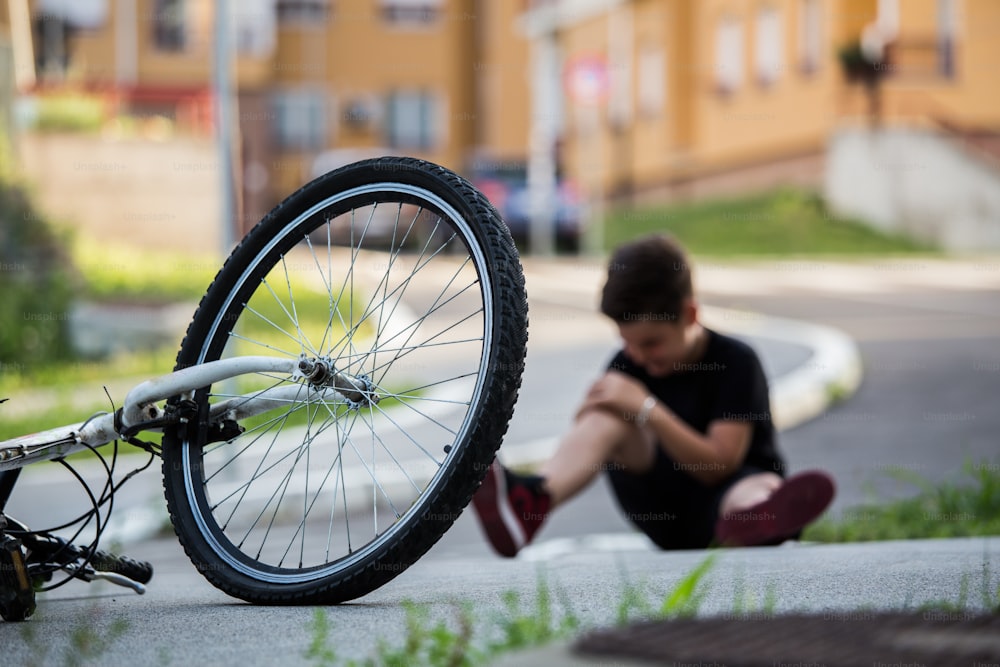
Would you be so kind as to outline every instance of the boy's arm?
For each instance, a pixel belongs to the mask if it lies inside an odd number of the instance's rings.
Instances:
[[[748,451],[752,433],[752,423],[719,419],[711,421],[705,434],[696,431],[658,400],[646,404],[651,395],[642,383],[623,373],[609,371],[592,386],[578,414],[591,409],[607,410],[625,420],[650,429],[671,459],[687,473],[704,484],[713,485],[727,478],[739,468]]]
[[[665,451],[680,469],[706,485],[715,485],[735,473],[743,463],[748,451],[752,434],[752,424],[742,421],[714,420],[710,422],[705,436],[693,429],[661,402],[657,401],[649,414],[648,425]]]

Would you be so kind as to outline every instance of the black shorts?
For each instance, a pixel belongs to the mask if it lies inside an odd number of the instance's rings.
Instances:
[[[697,549],[709,547],[713,541],[715,524],[723,497],[734,484],[748,476],[765,472],[762,468],[745,465],[734,474],[716,486],[709,487],[702,484],[685,472],[685,467],[674,463],[657,445],[654,466],[646,473],[637,475],[613,469],[607,472],[619,505],[627,519],[663,549]]]

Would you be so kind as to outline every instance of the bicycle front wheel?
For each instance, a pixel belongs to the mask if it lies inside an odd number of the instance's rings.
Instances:
[[[388,582],[423,555],[456,519],[483,478],[507,428],[519,388],[527,340],[527,306],[521,265],[507,229],[490,203],[464,179],[439,166],[409,158],[382,158],[354,164],[320,177],[286,199],[264,218],[233,252],[203,298],[177,356],[177,368],[242,355],[288,356],[301,370],[295,373],[245,375],[193,393],[197,419],[165,433],[163,452],[164,491],[174,528],[192,561],[213,584],[235,597],[261,604],[334,603],[359,597]],[[269,410],[234,425],[211,411],[220,402],[277,395],[267,401]]]

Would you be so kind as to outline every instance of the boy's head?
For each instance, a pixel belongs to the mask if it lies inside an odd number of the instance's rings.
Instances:
[[[615,250],[609,262],[607,280],[602,292],[601,311],[617,324],[628,355],[654,377],[671,373],[677,364],[690,358],[695,341],[697,309],[693,293],[690,265],[683,249],[671,238],[661,235],[651,235],[626,243]]]
[[[650,321],[677,322],[681,320],[685,301],[693,298],[691,272],[687,258],[682,248],[671,238],[661,235],[649,235],[619,246],[613,253],[609,263],[607,281],[602,292],[601,311],[617,323],[644,320]]]

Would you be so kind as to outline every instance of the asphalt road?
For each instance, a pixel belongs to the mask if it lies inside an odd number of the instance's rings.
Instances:
[[[848,333],[857,343],[864,361],[864,381],[856,394],[817,419],[782,434],[782,445],[792,469],[822,467],[833,473],[841,490],[833,509],[842,510],[863,501],[915,493],[915,485],[897,481],[898,476],[916,475],[935,482],[967,480],[966,466],[1000,464],[1000,411],[996,410],[1000,389],[1000,291],[992,289],[899,288],[888,287],[857,293],[807,293],[747,296],[713,296],[713,302],[834,326]]]
[[[840,488],[835,510],[842,511],[865,499],[868,487],[880,497],[914,492],[886,476],[896,471],[913,472],[935,480],[961,477],[964,460],[1000,465],[1000,410],[1000,291],[966,286],[903,285],[890,281],[858,291],[800,284],[790,289],[753,289],[751,284],[702,291],[704,302],[833,325],[854,336],[865,359],[865,380],[857,393],[824,416],[781,434],[781,444],[792,471],[816,466],[832,471]],[[0,624],[5,664],[62,664],[76,649],[69,648],[71,633],[100,640],[119,619],[129,628],[88,664],[310,664],[303,654],[312,636],[313,609],[248,607],[216,591],[195,572],[174,540],[166,537],[129,548],[129,555],[153,561],[158,572],[144,598],[110,586],[74,584],[41,597],[38,615],[27,625]],[[415,569],[357,603],[328,610],[341,656],[369,656],[378,638],[396,637],[403,623],[402,599],[435,602],[446,617],[453,597],[460,594],[487,610],[497,608],[499,593],[513,586],[530,594],[541,565],[500,561],[488,553],[472,517],[466,513]],[[532,303],[532,341],[521,400],[507,442],[525,442],[559,433],[590,378],[597,375],[614,346],[614,331],[590,310],[589,301],[559,305],[543,300]],[[613,533],[616,546],[629,543],[632,555],[621,560],[608,553],[599,563],[620,572],[608,578],[620,583],[623,568],[659,583],[676,577],[702,557],[694,552],[664,560],[621,535],[630,531],[616,511],[604,484],[597,484],[554,516],[538,537],[544,544],[599,551],[603,542],[582,536]],[[619,593],[606,591],[570,565],[551,563],[590,614],[610,609]],[[827,569],[829,585],[815,605],[862,605],[867,587],[841,599],[834,564],[810,564]],[[919,580],[926,596],[938,597],[957,588],[957,581]],[[740,559],[791,558],[808,550],[755,552]],[[907,591],[891,586],[887,604],[903,604]],[[155,490],[159,482],[154,471],[132,482]],[[957,572],[976,575],[976,562],[955,562]],[[902,559],[891,571],[906,573],[905,549],[895,549]],[[878,561],[873,551],[850,555],[870,564]],[[780,562],[760,566],[778,577]],[[763,586],[764,579],[747,579],[751,586]],[[544,561],[548,552],[538,549],[535,556]]]
[[[758,289],[751,282],[743,294],[739,285],[701,292],[705,304],[830,325],[848,333],[857,343],[864,362],[864,379],[859,391],[818,418],[780,434],[779,442],[791,472],[813,468],[825,469],[835,477],[839,492],[831,509],[834,514],[849,512],[862,503],[915,494],[920,488],[904,478],[916,476],[932,481],[969,481],[968,469],[983,465],[1000,468],[1000,315],[1000,289],[904,284],[887,280],[859,290],[809,286],[797,283],[793,287]],[[618,515],[606,485],[600,482],[562,508],[539,533],[538,540],[572,538],[588,533],[617,533],[631,529]],[[607,357],[604,344],[614,345],[613,331],[605,341],[579,342],[574,350],[549,350],[528,362],[526,383],[530,388],[517,407],[534,415],[530,380],[565,376],[564,393],[578,398],[583,388],[574,388],[568,378],[585,379],[581,364],[592,374]],[[482,551],[477,527],[471,517],[463,517],[438,548],[441,552],[473,554]],[[533,311],[545,307],[549,318],[573,318],[573,310],[533,303]],[[578,307],[575,325],[590,322]],[[508,442],[516,442],[518,431],[514,428]],[[596,331],[603,323],[593,322]]]

